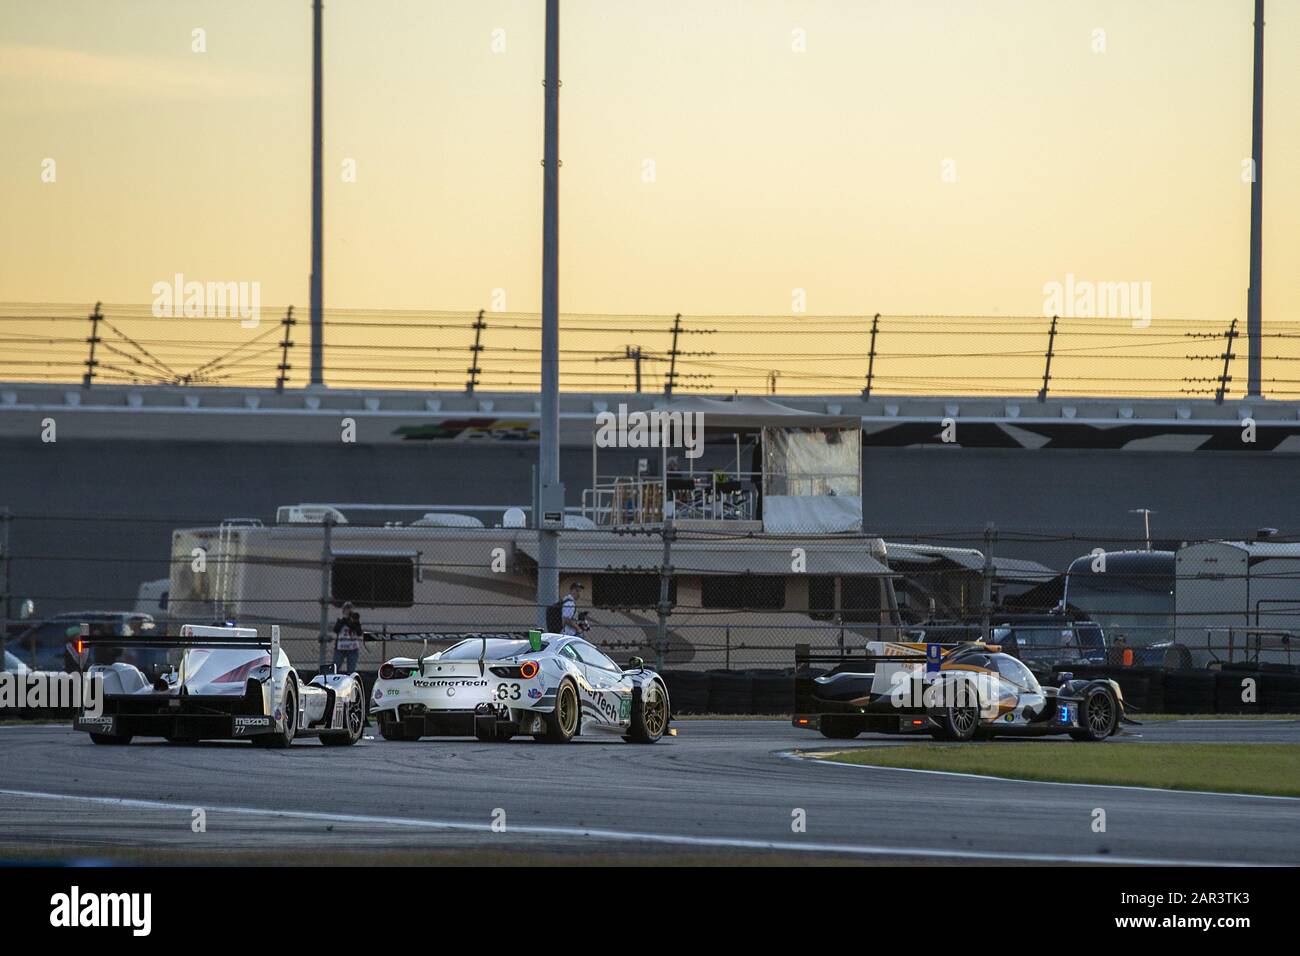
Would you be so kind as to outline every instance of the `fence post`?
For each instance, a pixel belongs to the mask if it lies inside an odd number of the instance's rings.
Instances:
[[[1051,322],[1042,387],[1038,393],[1037,400],[1041,403],[1045,402],[1048,392],[1050,380],[1051,366],[1054,353],[1054,342],[1057,331],[1058,316],[1053,315]]]
[[[91,388],[97,364],[95,357],[96,346],[101,340],[98,334],[98,324],[102,318],[101,303],[97,302],[93,312],[89,317],[92,324],[91,334],[88,339],[89,347],[88,358],[86,362],[86,372],[83,377],[83,388]]]
[[[665,397],[671,398],[677,377],[676,368],[678,353],[678,339],[681,328],[681,313],[675,315],[672,333],[672,343],[670,357],[670,367],[665,380],[664,393]]]
[[[862,391],[862,399],[870,399],[873,382],[874,370],[874,364],[876,356],[876,344],[880,314],[876,313],[873,318],[871,332],[868,369],[866,379],[866,384]]]
[[[3,576],[3,588],[0,592],[0,673],[4,670],[5,655],[7,650],[7,632],[10,614],[11,594],[11,575],[10,530],[12,515],[8,507],[0,508],[0,572]]]
[[[992,589],[995,575],[992,553],[992,547],[997,538],[997,533],[994,523],[988,522],[984,532],[984,555],[982,601],[982,625],[983,639],[986,644],[991,642]]]
[[[1226,347],[1223,355],[1224,363],[1223,369],[1216,392],[1215,400],[1216,404],[1222,404],[1224,400],[1227,386],[1231,379],[1229,375],[1230,363],[1234,357],[1233,348],[1234,341],[1238,334],[1237,329],[1237,319],[1234,318],[1226,335]]]
[[[466,394],[472,396],[478,383],[481,370],[479,359],[482,349],[481,340],[482,332],[486,325],[484,321],[485,310],[479,310],[476,320],[472,326],[475,330],[474,343],[471,347],[472,366],[467,370],[469,377],[466,384]]]
[[[329,622],[328,620],[331,596],[332,548],[332,535],[333,517],[326,514],[323,523],[320,594],[319,635],[319,662],[318,673],[323,673],[326,665],[326,648]]]
[[[672,514],[666,512],[664,516],[662,564],[660,578],[660,592],[658,605],[657,644],[657,667],[661,672],[665,666],[668,647],[667,622],[671,612],[670,595],[670,584],[673,572],[671,564],[671,547],[675,534]]]
[[[281,362],[278,367],[279,373],[276,384],[276,393],[283,393],[288,373],[291,367],[287,362],[288,349],[293,345],[291,338],[291,327],[297,323],[293,318],[293,306],[289,305],[287,313],[282,322],[284,329],[284,337],[281,344],[282,348],[282,355]]]

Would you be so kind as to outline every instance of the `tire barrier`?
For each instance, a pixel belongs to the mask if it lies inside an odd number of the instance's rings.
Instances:
[[[1293,667],[1246,664],[1226,665],[1220,670],[1165,670],[1149,667],[1075,666],[1067,669],[1080,679],[1110,678],[1119,683],[1126,701],[1140,712],[1134,715],[1140,720],[1141,713],[1206,714],[1300,713],[1300,673]]]
[[[792,675],[776,673],[755,673],[753,689],[753,714],[764,714],[783,715],[792,713],[794,708],[794,688]]]
[[[1261,695],[1265,705],[1265,712],[1295,714],[1300,713],[1300,674],[1266,671],[1261,674],[1260,683]]]
[[[666,670],[661,673],[669,692],[673,713],[690,715],[707,714],[787,715],[793,712],[794,678],[789,672],[764,671],[750,672],[726,671],[688,671]]]
[[[709,708],[708,712],[720,714],[753,714],[753,677],[745,673],[722,671],[714,671],[708,673]]]
[[[677,671],[666,671],[661,674],[667,687],[673,714],[699,714],[709,712],[709,678],[707,672]]]
[[[1263,711],[1263,703],[1260,697],[1260,673],[1234,669],[1222,671],[1216,674],[1215,689],[1215,713],[1224,714],[1236,714],[1259,713]],[[1253,681],[1253,691],[1249,683]],[[1243,700],[1250,696],[1250,701]]]
[[[1071,673],[1077,679],[1113,679],[1119,684],[1125,702],[1139,712],[1156,712],[1167,707],[1166,687],[1164,679],[1167,673],[1155,667],[1096,665],[1073,665],[1056,669],[1054,673]]]
[[[1179,714],[1214,713],[1216,700],[1216,674],[1210,671],[1173,671],[1164,675],[1165,698],[1165,712]]]
[[[1157,667],[1076,665],[1053,672],[1069,671],[1078,679],[1112,678],[1120,684],[1125,700],[1138,711],[1133,716],[1140,721],[1143,713],[1198,714],[1300,714],[1300,667],[1280,665],[1230,664],[1219,670],[1163,670]],[[660,673],[668,687],[673,713],[687,715],[712,714],[787,715],[794,712],[794,677],[790,671],[700,671],[666,670]],[[41,711],[13,715],[21,719],[58,719],[72,716],[72,712]],[[1242,701],[1244,678],[1254,679],[1254,703]],[[377,673],[363,670],[361,676],[368,695],[372,692]],[[304,680],[311,672],[303,671]]]

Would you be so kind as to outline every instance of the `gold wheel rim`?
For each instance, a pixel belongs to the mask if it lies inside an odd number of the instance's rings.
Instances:
[[[570,685],[566,685],[561,689],[557,705],[559,712],[559,724],[565,735],[570,735],[574,732],[576,725],[576,695]]]
[[[656,690],[652,699],[645,700],[643,704],[643,721],[646,731],[652,736],[657,737],[662,735],[667,719],[667,709],[665,697]]]

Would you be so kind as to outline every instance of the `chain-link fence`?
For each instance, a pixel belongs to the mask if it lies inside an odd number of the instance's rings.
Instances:
[[[618,661],[637,656],[672,671],[787,671],[797,645],[850,654],[872,640],[956,641],[988,636],[1027,660],[1178,669],[1254,665],[1289,668],[1300,664],[1300,544],[1282,540],[1156,542],[1090,539],[1054,529],[993,529],[864,534],[772,534],[686,522],[568,530],[561,533],[558,572],[561,594],[579,584],[576,628]],[[116,628],[170,633],[181,623],[279,624],[291,659],[305,671],[332,661],[342,604],[350,602],[370,638],[360,652],[360,669],[371,672],[387,657],[435,652],[472,634],[525,632],[555,619],[536,598],[539,567],[538,531],[431,514],[407,523],[281,514],[284,521],[114,516],[8,515],[3,521],[5,649],[33,668],[62,667],[67,638],[82,620],[107,633]]]

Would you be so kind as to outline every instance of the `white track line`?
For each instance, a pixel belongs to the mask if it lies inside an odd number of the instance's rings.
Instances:
[[[19,730],[37,728],[57,728],[61,727],[70,729],[70,723],[54,722],[24,722],[18,723],[10,723],[0,724],[0,730],[18,729]]]
[[[963,772],[852,763],[832,760],[796,751],[779,752],[778,756],[811,764],[953,777],[975,780],[1007,782],[1046,786],[1096,788],[1132,791],[1278,801],[1300,801],[1300,797],[1216,791],[1187,790],[1144,786],[1038,780],[1024,778]],[[859,752],[877,748],[856,748],[848,751],[828,751],[822,753]]]
[[[724,837],[703,837],[560,826],[510,825],[509,833],[709,848],[824,853],[864,856],[1045,863],[1103,864],[1138,866],[1202,866],[1249,867],[1269,864],[1116,856],[1112,855],[1015,853],[850,844],[762,840]],[[226,813],[246,816],[301,819],[335,823],[389,826],[416,829],[474,832],[492,832],[492,824],[306,811],[290,811],[234,806],[204,806],[209,813]],[[1,789],[0,796],[59,801],[137,809],[172,810],[190,814],[195,806],[191,804],[113,797],[106,797]]]
[[[1239,719],[1221,718],[1210,718],[1208,719],[1180,719],[1168,721],[1151,721],[1143,726],[1157,726],[1163,723],[1172,724],[1184,723],[1207,724],[1273,724],[1277,723],[1294,724],[1299,722],[1293,719],[1255,719],[1245,718]]]

